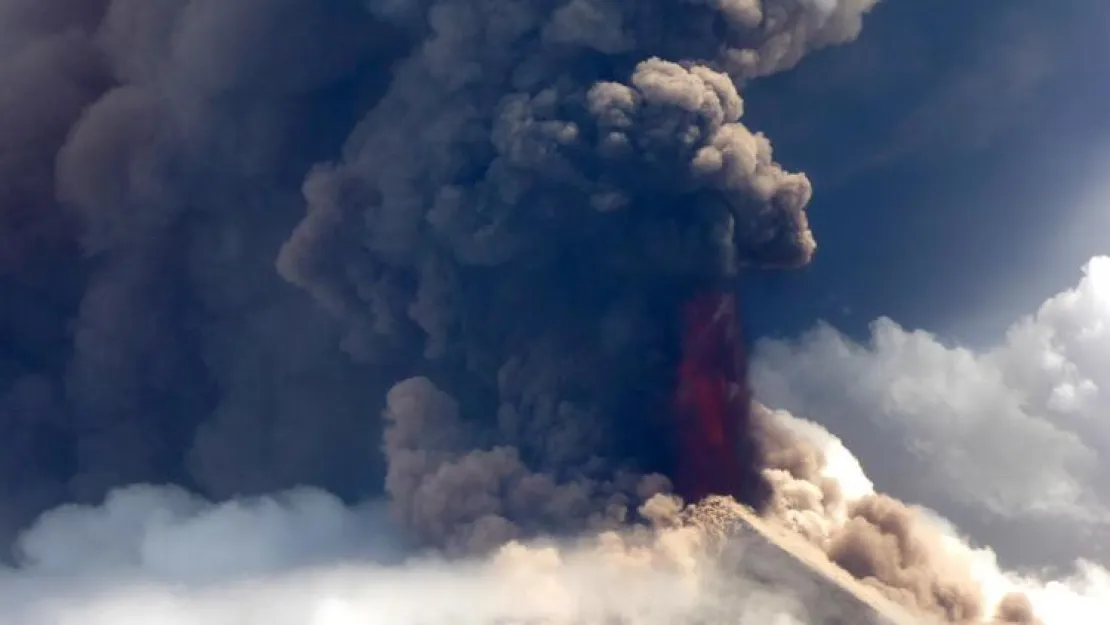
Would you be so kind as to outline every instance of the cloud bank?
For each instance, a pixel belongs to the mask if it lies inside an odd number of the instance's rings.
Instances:
[[[1068,565],[1076,556],[1108,560],[1099,546],[1108,530],[1108,491],[1099,476],[1105,474],[1110,430],[1104,422],[1110,384],[1110,259],[1100,256],[1088,262],[1078,285],[1047,300],[1036,313],[1015,322],[998,345],[979,351],[947,344],[928,332],[906,330],[887,318],[875,321],[869,341],[861,344],[824,325],[793,341],[767,340],[758,345],[752,372],[758,395],[766,402],[798,414],[812,415],[843,439],[884,490],[944,511],[963,529],[996,546],[1015,563],[1033,566]]]
[[[44,516],[19,541],[25,564],[19,571],[0,571],[1,624],[30,625],[164,623],[220,625],[249,622],[300,625],[352,625],[356,623],[468,623],[476,625],[511,622],[580,623],[609,622],[644,623],[702,622],[726,618],[739,622],[804,623],[811,619],[798,600],[747,576],[720,541],[728,519],[708,514],[686,516],[667,499],[654,500],[644,514],[654,525],[560,543],[506,544],[487,557],[448,561],[432,556],[401,561],[393,543],[400,535],[377,507],[346,509],[332,496],[312,489],[221,505],[210,504],[173,488],[135,487],[115,492],[101,507],[63,507]]]

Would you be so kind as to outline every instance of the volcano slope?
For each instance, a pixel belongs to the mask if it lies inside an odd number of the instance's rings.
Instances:
[[[741,553],[736,562],[739,573],[772,593],[785,590],[798,601],[798,619],[808,625],[929,625],[937,622],[928,617],[911,614],[903,608],[891,602],[873,589],[865,586],[835,565],[818,549],[789,532],[766,522],[746,509],[741,509],[735,532],[735,546]]]

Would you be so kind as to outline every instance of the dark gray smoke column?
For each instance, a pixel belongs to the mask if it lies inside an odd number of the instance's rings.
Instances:
[[[815,248],[804,213],[812,191],[805,175],[788,173],[773,160],[770,141],[740,123],[744,105],[736,87],[745,80],[791,67],[810,49],[852,39],[875,0],[568,0],[448,0],[436,2],[371,1],[376,15],[409,31],[418,45],[394,68],[390,88],[352,133],[341,162],[320,166],[304,184],[309,211],[278,258],[281,273],[346,322],[345,349],[367,363],[396,363],[421,349],[429,364],[413,366],[427,376],[401,382],[389,393],[386,420],[387,489],[406,524],[424,541],[465,551],[539,528],[576,529],[580,524],[618,521],[631,500],[664,486],[643,474],[670,471],[667,420],[678,347],[676,309],[693,290],[729,278],[741,264],[792,266],[807,263]]]

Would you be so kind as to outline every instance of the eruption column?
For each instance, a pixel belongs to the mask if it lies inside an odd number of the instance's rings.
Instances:
[[[759,446],[751,430],[750,415],[751,392],[747,382],[746,354],[740,334],[736,295],[715,289],[698,293],[685,303],[683,312],[682,353],[674,399],[677,440],[677,459],[676,484],[680,495],[688,501],[697,501],[710,494],[731,495],[745,503],[760,509],[766,502],[771,491],[760,474]]]

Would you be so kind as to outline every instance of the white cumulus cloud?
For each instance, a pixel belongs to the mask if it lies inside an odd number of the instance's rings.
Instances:
[[[1092,258],[1077,285],[1048,299],[1036,312],[1016,321],[996,345],[980,351],[946,343],[930,332],[906,329],[886,317],[874,321],[867,341],[858,342],[825,324],[794,340],[763,340],[756,349],[752,375],[758,398],[765,403],[820,422],[843,439],[881,490],[936,508],[970,530],[981,529],[979,540],[1002,539],[1004,549],[1021,550],[1022,541],[1045,539],[1067,559],[1094,536],[1107,536],[1109,491],[1101,478],[1110,467],[1110,424],[1105,413],[1110,404],[1110,257]]]

